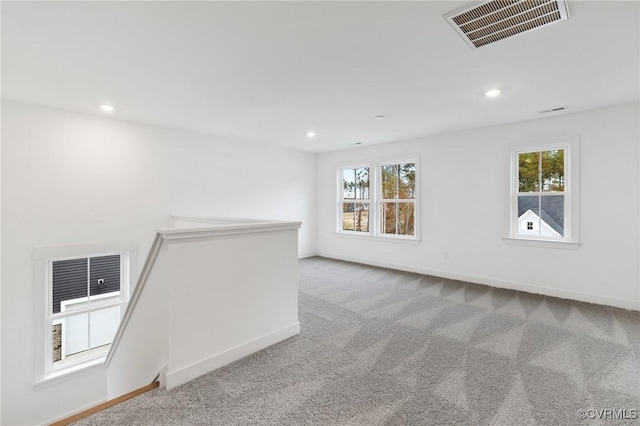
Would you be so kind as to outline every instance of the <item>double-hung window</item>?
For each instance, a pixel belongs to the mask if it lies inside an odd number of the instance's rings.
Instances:
[[[53,371],[99,357],[105,356],[117,329],[126,303],[125,276],[126,265],[124,255],[119,254],[63,259],[53,259],[49,261],[49,307],[48,324],[51,330],[51,348],[50,369]]]
[[[380,223],[381,227],[380,232],[386,235],[394,235],[415,236],[415,212],[416,184],[415,179],[416,171],[415,162],[410,163],[403,163],[385,164],[379,166],[380,174],[380,208],[381,214]]]
[[[370,196],[369,188],[370,184],[369,173],[370,167],[352,167],[342,169],[342,190],[341,213],[341,229],[345,231],[362,232],[367,234],[370,230],[369,226]]]
[[[352,166],[341,167],[338,171],[338,212],[337,229],[340,233],[375,236],[394,237],[404,239],[417,239],[417,182],[416,175],[418,162],[414,159],[399,161],[389,161]]]
[[[577,140],[572,138],[559,143],[517,148],[512,151],[510,235],[511,239],[551,241],[549,242],[577,242],[578,235],[577,220],[578,201],[577,196],[577,167],[578,153]]]
[[[37,323],[43,324],[42,332],[38,331],[36,345],[40,354],[36,366],[36,386],[102,363],[108,352],[128,302],[129,287],[137,243],[131,242],[72,246],[39,248],[34,251],[36,291],[36,297],[44,302],[41,311],[36,312]]]

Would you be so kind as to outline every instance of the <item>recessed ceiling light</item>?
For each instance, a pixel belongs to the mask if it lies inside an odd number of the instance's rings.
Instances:
[[[310,139],[311,138],[315,137],[316,134],[313,132],[311,131],[307,133],[307,135]]]
[[[355,142],[354,145],[360,145],[363,143],[361,142]]]
[[[385,116],[383,115],[379,115],[372,117],[377,120],[381,120],[385,119]]]
[[[490,98],[494,98],[498,96],[501,92],[499,89],[492,89],[485,92],[485,95]]]
[[[105,112],[112,112],[114,109],[114,107],[110,105],[106,104],[104,104],[100,106],[100,109]]]

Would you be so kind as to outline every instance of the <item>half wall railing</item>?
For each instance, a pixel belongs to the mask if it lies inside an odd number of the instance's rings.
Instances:
[[[160,373],[161,385],[171,388],[280,341],[299,333],[297,302],[297,247],[299,222],[234,219],[174,217],[170,226],[158,229],[155,237],[105,361],[108,398],[116,397],[146,385]]]

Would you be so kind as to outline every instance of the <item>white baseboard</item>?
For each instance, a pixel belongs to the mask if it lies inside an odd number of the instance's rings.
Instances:
[[[168,389],[178,386],[247,356],[272,345],[294,336],[300,333],[300,323],[298,322],[292,325],[241,345],[235,347],[186,367],[170,372],[164,372],[164,386]]]
[[[640,301],[616,298],[592,294],[559,289],[514,282],[506,281],[483,277],[449,272],[414,266],[375,261],[355,257],[347,256],[324,252],[318,252],[317,255],[323,257],[381,267],[450,279],[486,285],[493,287],[508,289],[579,301],[602,305],[606,305],[631,310],[640,311]]]
[[[159,386],[166,389],[167,387],[167,367],[168,366],[164,365],[160,368],[159,373],[159,375],[158,380],[159,382]]]

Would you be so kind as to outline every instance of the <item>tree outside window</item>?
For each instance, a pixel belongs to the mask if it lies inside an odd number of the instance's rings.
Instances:
[[[565,234],[565,149],[550,149],[541,151],[523,152],[518,152],[517,199],[517,234],[522,236],[550,238],[563,238]]]
[[[406,235],[415,235],[415,163],[401,163],[399,164],[382,165],[380,168],[381,174],[381,203],[382,209],[381,232],[385,234]]]
[[[340,168],[338,172],[338,219],[337,230],[342,233],[415,239],[417,235],[416,218],[416,160],[410,161],[384,162],[374,165],[353,166]]]
[[[344,169],[342,175],[343,186],[342,209],[342,230],[358,232],[369,232],[369,167]]]

